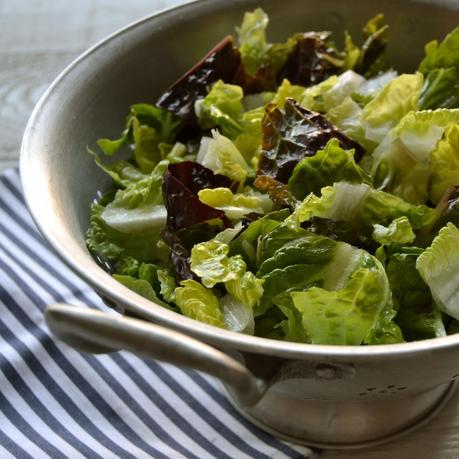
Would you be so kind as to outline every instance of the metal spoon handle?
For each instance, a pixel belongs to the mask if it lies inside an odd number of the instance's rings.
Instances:
[[[49,329],[60,339],[69,345],[85,352],[98,353],[126,350],[138,355],[205,372],[221,380],[231,387],[240,404],[248,406],[256,404],[262,397],[266,388],[264,382],[258,379],[243,365],[219,350],[181,333],[141,320],[113,315],[91,309],[63,304],[57,304],[46,307],[45,316]]]

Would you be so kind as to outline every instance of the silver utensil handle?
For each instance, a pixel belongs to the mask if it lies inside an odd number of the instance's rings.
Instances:
[[[127,350],[137,355],[158,360],[204,372],[221,380],[228,386],[232,388],[233,394],[238,400],[240,404],[248,406],[256,404],[263,396],[267,385],[261,380],[255,377],[244,365],[213,347],[181,333],[141,320],[108,314],[88,308],[73,306],[65,304],[54,304],[46,308],[45,313],[46,322],[53,334],[69,345],[85,352],[96,353],[112,352],[119,350]]]

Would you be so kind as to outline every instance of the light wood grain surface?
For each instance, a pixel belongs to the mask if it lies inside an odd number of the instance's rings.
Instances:
[[[17,164],[21,138],[28,118],[34,105],[47,86],[62,69],[84,50],[105,36],[136,19],[168,6],[181,3],[181,0],[130,0],[129,2],[118,0],[0,0],[0,170]],[[459,394],[449,402],[446,409],[428,426],[397,442],[372,449],[350,452],[325,451],[319,456],[324,459],[449,459],[459,458]]]

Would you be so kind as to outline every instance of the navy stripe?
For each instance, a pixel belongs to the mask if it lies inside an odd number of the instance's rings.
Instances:
[[[62,425],[56,419],[43,404],[33,393],[16,370],[6,358],[0,353],[0,367],[4,374],[11,384],[23,398],[34,412],[58,435],[77,450],[84,456],[94,458],[101,458],[101,456],[91,449],[77,438]],[[2,321],[0,325],[4,325]]]
[[[35,325],[31,319],[25,314],[16,302],[4,288],[0,284],[0,298],[7,304],[15,304],[16,308],[9,309],[19,322],[38,339],[49,354],[58,365],[75,384],[82,389],[86,396],[90,399],[92,403],[106,418],[111,420],[112,425],[123,435],[139,448],[154,455],[155,458],[159,458],[168,459],[165,455],[144,441],[93,388],[81,375],[76,368],[72,365],[47,334]],[[18,286],[24,291],[28,291],[28,296],[33,304],[42,310],[39,305],[43,303],[32,290],[27,290],[27,286],[11,271],[10,275]],[[5,266],[0,258],[0,268],[6,272]],[[129,453],[125,452],[129,457],[135,457]],[[87,360],[86,355],[81,356]]]
[[[57,459],[59,458],[66,459],[66,456],[61,453],[58,449],[44,438],[34,429],[31,426],[19,413],[8,400],[0,390],[0,409],[7,418],[31,441],[53,458]]]
[[[35,459],[31,455],[22,448],[8,436],[0,429],[0,444],[17,459]],[[1,411],[1,405],[0,408]]]
[[[111,375],[100,363],[97,359],[89,354],[83,354],[85,358],[98,374],[108,383],[111,388],[131,409],[135,414],[165,442],[185,456],[198,459],[195,455],[181,445],[173,438],[155,421],[147,413],[138,403]],[[57,302],[66,300],[64,296],[54,290],[54,288],[36,275],[26,264],[22,262],[12,254],[4,247],[2,248],[9,254],[13,260],[37,282],[43,284]],[[212,454],[216,454],[223,458],[224,457],[230,459],[228,456],[209,442],[207,442]],[[188,428],[184,433],[189,434]],[[109,356],[111,357],[113,361],[113,356]]]

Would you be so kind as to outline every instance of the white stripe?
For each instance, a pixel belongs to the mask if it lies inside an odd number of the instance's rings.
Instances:
[[[111,455],[111,457],[115,457],[112,452],[100,444],[77,423],[69,414],[66,410],[52,395],[30,369],[23,358],[19,354],[16,349],[11,346],[0,336],[0,342],[3,355],[10,363],[20,375],[35,395],[58,421],[61,424],[70,432],[92,450],[103,457],[107,457],[107,455]]]
[[[2,411],[1,406],[0,405],[0,422],[1,430],[11,439],[24,450],[28,453],[35,459],[47,459],[51,457],[37,445],[29,439],[14,425],[11,422]]]
[[[72,458],[84,458],[84,456],[70,444],[52,430],[32,409],[5,376],[0,369],[0,385],[3,394],[27,422],[33,430],[34,430],[42,437],[57,449],[60,451],[68,451],[71,455]]]
[[[93,388],[120,416],[145,443],[149,444],[164,454],[168,457],[174,457],[178,458],[183,456],[162,442],[152,430],[127,406],[101,377],[91,365],[83,358],[81,354],[60,343],[56,343],[64,355],[66,355],[84,378]],[[8,291],[17,291],[18,296],[16,300],[21,307],[27,314],[34,309],[39,310],[31,302],[31,301],[25,294],[5,272],[4,275]],[[30,277],[24,271],[20,275],[35,292],[45,304],[54,299],[46,292]],[[29,315],[38,327],[45,330],[43,317],[37,318]],[[31,342],[36,341],[46,354],[45,350],[32,334],[29,334]],[[12,265],[9,257],[5,261],[16,272],[18,267]],[[132,451],[133,455],[145,454],[140,449],[139,452]],[[18,325],[8,326],[13,330],[18,330]],[[109,358],[106,356],[97,356],[98,359]],[[28,345],[29,349],[37,349],[37,347]],[[139,448],[132,444],[132,448]],[[51,365],[51,358],[48,364]],[[174,456],[170,455],[174,452]]]

